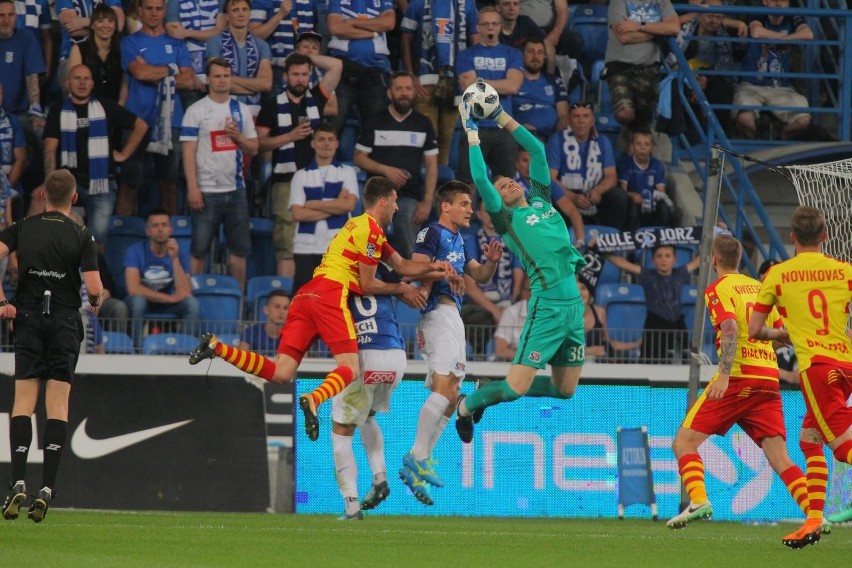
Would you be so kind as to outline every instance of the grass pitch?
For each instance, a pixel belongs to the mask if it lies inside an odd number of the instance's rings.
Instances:
[[[595,519],[533,519],[369,516],[362,522],[338,522],[332,516],[215,513],[120,512],[69,510],[50,510],[44,522],[36,526],[23,515],[17,520],[0,523],[0,564],[57,567],[210,567],[214,566],[357,567],[461,567],[465,568],[599,566],[683,566],[806,567],[847,565],[852,554],[852,529],[838,526],[818,544],[798,551],[785,548],[780,539],[795,528],[794,524],[773,526],[701,521],[677,532],[668,529],[663,521]]]

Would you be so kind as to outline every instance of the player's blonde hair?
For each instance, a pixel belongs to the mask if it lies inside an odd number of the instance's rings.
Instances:
[[[824,240],[826,229],[826,223],[824,213],[820,210],[812,207],[804,206],[799,206],[794,212],[792,217],[791,226],[792,231],[798,243],[804,246],[815,246]]]
[[[740,243],[733,235],[727,234],[720,234],[715,236],[712,246],[712,252],[721,266],[727,269],[736,269],[739,265],[742,253],[742,248]]]

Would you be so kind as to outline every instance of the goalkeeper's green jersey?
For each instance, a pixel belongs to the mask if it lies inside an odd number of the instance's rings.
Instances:
[[[585,261],[578,251],[572,246],[565,222],[550,200],[550,177],[544,147],[524,126],[519,126],[512,132],[514,139],[531,155],[530,178],[530,191],[527,207],[506,207],[496,189],[488,178],[485,162],[478,144],[469,147],[471,174],[497,232],[502,235],[507,246],[517,257],[530,279],[533,295],[541,298],[558,299],[572,299],[580,297],[575,275],[577,267],[585,265]]]

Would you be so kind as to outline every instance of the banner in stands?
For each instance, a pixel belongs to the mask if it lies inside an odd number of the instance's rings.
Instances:
[[[391,413],[376,416],[383,431],[391,495],[379,508],[366,514],[501,516],[616,517],[618,508],[617,427],[633,428],[647,424],[654,489],[661,519],[678,514],[681,486],[671,443],[686,411],[687,388],[617,385],[581,384],[572,400],[525,398],[486,409],[471,445],[461,444],[451,421],[434,450],[436,469],[447,485],[430,490],[436,505],[428,507],[418,503],[397,477],[403,457],[413,444],[419,410],[428,393],[420,382],[404,381],[393,395]],[[803,515],[759,449],[736,425],[726,437],[711,437],[699,450],[705,461],[709,497],[714,507],[715,520],[761,520],[801,519]],[[298,513],[340,514],[344,506],[336,484],[330,435],[330,403],[320,406],[320,440],[308,442],[299,419],[297,427],[296,506]],[[797,438],[805,408],[800,392],[782,391],[790,457],[804,468]],[[358,433],[355,438],[360,497],[371,487],[371,472]],[[651,517],[651,508],[637,503],[627,508],[626,517]],[[300,393],[317,386],[314,380],[299,380]],[[462,392],[470,392],[474,386],[464,383]]]
[[[219,377],[151,375],[122,376],[118,373],[112,376],[85,374],[76,376],[71,393],[68,436],[57,481],[57,507],[152,510],[265,511],[269,505],[269,483],[263,391],[241,377]],[[13,396],[13,381],[5,376],[0,379],[0,480],[4,485],[11,477],[9,438],[9,422]],[[43,434],[44,408],[40,400],[26,480],[31,491],[38,489],[42,474],[43,446],[39,437]]]

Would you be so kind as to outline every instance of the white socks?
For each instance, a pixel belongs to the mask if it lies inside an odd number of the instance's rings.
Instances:
[[[387,480],[385,455],[384,454],[383,435],[374,417],[370,416],[363,425],[359,426],[362,441],[367,455],[370,468],[373,475],[373,485],[376,485]]]
[[[357,501],[358,497],[357,482],[357,466],[353,449],[353,438],[350,436],[344,436],[332,433],[332,443],[337,482],[341,494],[346,502],[351,498]]]
[[[431,450],[434,445],[433,438],[437,441],[436,432],[450,403],[449,400],[439,393],[432,392],[425,402],[420,412],[418,422],[415,440],[411,452],[416,460],[421,461],[429,457]],[[448,423],[445,420],[444,427]],[[440,437],[440,431],[437,436]]]

